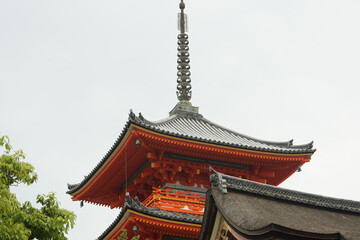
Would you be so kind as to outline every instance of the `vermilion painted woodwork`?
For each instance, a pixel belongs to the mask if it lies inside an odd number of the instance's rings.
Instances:
[[[200,224],[194,224],[158,218],[139,213],[131,210],[127,210],[123,217],[119,222],[113,229],[104,239],[107,240],[112,240],[117,238],[121,233],[123,229],[127,229],[128,235],[128,239],[130,239],[135,235],[132,230],[134,225],[136,225],[138,229],[136,235],[140,235],[140,239],[147,239],[151,240],[160,239],[164,235],[174,236],[188,238],[198,238],[200,232],[201,226]]]
[[[155,207],[159,208],[163,210],[179,212],[190,213],[194,214],[203,215],[204,211],[205,203],[205,198],[201,198],[199,194],[192,193],[188,191],[181,191],[173,190],[170,188],[162,189],[158,188],[154,188],[152,194],[148,198],[143,201],[143,204],[148,207]]]
[[[117,207],[122,206],[126,190],[132,196],[138,196],[140,200],[145,200],[152,192],[152,187],[160,187],[166,183],[174,183],[178,182],[183,185],[210,187],[208,165],[207,163],[193,162],[163,157],[164,153],[169,153],[217,161],[220,163],[243,164],[251,166],[253,170],[248,170],[216,165],[211,165],[215,170],[230,175],[273,185],[278,185],[295,172],[297,168],[310,160],[311,154],[286,154],[270,153],[229,147],[177,138],[157,133],[137,126],[131,125],[123,140],[103,165],[84,186],[72,195],[74,200],[82,200],[96,204]],[[136,139],[141,141],[139,146],[135,144]],[[144,168],[136,175],[137,170]],[[125,156],[127,160],[125,165]]]
[[[121,142],[94,175],[76,192],[72,194],[74,200],[82,200],[95,204],[108,206],[112,208],[124,206],[125,192],[129,192],[131,197],[137,196],[145,206],[159,208],[163,210],[203,215],[206,200],[193,193],[176,191],[171,189],[159,189],[167,183],[210,188],[209,160],[216,171],[233,176],[273,185],[278,185],[295,172],[297,168],[310,160],[311,154],[281,154],[242,149],[183,139],[157,133],[132,124]],[[121,229],[126,228],[131,237],[133,225],[137,225],[141,239],[161,239],[162,234],[192,238],[197,238],[200,231],[200,225],[171,221],[163,219],[159,219],[129,210],[125,216],[114,229],[105,239],[114,239],[121,234]],[[140,140],[140,145],[136,145],[136,140]]]

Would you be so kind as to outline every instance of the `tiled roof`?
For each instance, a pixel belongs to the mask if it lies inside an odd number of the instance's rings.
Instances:
[[[206,239],[211,234],[214,215],[218,209],[229,226],[247,239],[263,239],[275,236],[278,234],[290,234],[284,239],[299,239],[295,236],[301,236],[301,239],[335,239],[360,240],[360,202],[353,201],[328,197],[281,188],[233,177],[216,172],[212,170],[211,180],[214,186],[207,192],[203,226],[199,239]]]
[[[68,184],[68,194],[72,194],[82,187],[105,162],[121,141],[125,135],[131,124],[134,124],[153,131],[167,135],[208,143],[238,148],[276,153],[303,154],[307,153],[312,154],[315,150],[312,142],[304,145],[294,145],[292,140],[284,142],[273,142],[260,140],[235,132],[212,122],[203,117],[201,114],[185,112],[173,115],[165,119],[158,121],[150,121],[144,118],[140,112],[138,117],[131,110],[129,116],[129,117],[121,133],[113,145],[104,157],[90,173],[78,184]]]
[[[160,121],[150,121],[146,119],[140,114],[137,116],[130,112],[129,120],[141,126],[154,131],[168,135],[204,142],[227,146],[235,147],[245,149],[279,153],[312,153],[316,151],[313,148],[313,142],[301,145],[293,145],[293,140],[282,142],[274,142],[256,139],[226,128],[210,121],[205,118],[200,114],[185,112],[180,114],[176,114]]]
[[[162,210],[158,208],[152,208],[144,206],[135,196],[135,200],[130,197],[128,192],[125,199],[125,206],[121,209],[120,213],[113,223],[96,239],[100,240],[104,239],[115,227],[119,222],[122,218],[128,209],[130,209],[138,212],[144,214],[151,216],[175,221],[184,222],[188,223],[201,224],[203,216],[201,215],[186,213],[177,212]]]
[[[210,167],[210,171],[213,173],[210,178],[211,181],[214,186],[218,186],[223,193],[227,193],[227,190],[230,189],[257,195],[265,197],[288,201],[303,204],[310,205],[315,207],[319,207],[355,213],[360,213],[360,202],[328,197],[314,194],[306,193],[298,191],[286,189],[274,186],[251,181],[234,177],[227,175],[222,174],[216,171]]]

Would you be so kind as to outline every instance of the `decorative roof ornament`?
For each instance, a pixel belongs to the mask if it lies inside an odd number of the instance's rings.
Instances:
[[[176,114],[189,113],[194,114],[198,114],[198,107],[193,107],[190,101],[192,96],[191,85],[190,61],[189,56],[189,46],[188,35],[184,32],[187,32],[187,16],[184,12],[185,7],[185,3],[181,0],[179,6],[181,11],[178,15],[178,28],[180,32],[178,35],[178,48],[177,71],[177,90],[176,94],[179,101],[177,105],[170,111],[170,116]]]
[[[223,174],[220,173],[216,171],[210,166],[209,165],[209,169],[212,174],[211,176],[210,174],[210,182],[211,182],[213,186],[218,187],[223,194],[224,194],[228,193],[227,188],[227,183],[226,179],[223,178]]]
[[[177,77],[177,97],[180,102],[185,101],[190,101],[192,93],[191,91],[190,64],[189,66],[190,61],[189,57],[188,36],[185,32],[187,32],[187,16],[184,12],[185,7],[185,3],[181,0],[181,2],[179,5],[181,11],[178,15],[178,26],[180,33],[178,36],[178,52],[177,57],[178,55],[177,64],[178,62],[177,70],[178,68]]]

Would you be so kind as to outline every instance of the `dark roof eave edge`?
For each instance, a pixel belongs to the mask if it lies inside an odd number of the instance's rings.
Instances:
[[[231,218],[225,214],[224,213],[222,209],[218,207],[219,203],[216,197],[214,197],[212,193],[213,189],[212,188],[210,189],[211,193],[210,194],[214,200],[216,207],[220,212],[222,216],[233,230],[239,234],[244,237],[254,237],[267,234],[273,231],[277,232],[281,232],[287,234],[295,234],[299,236],[304,236],[304,234],[310,236],[322,237],[327,236],[327,237],[332,236],[337,236],[340,234],[338,233],[331,233],[325,234],[302,231],[297,229],[288,228],[284,226],[272,223],[263,227],[263,228],[255,230],[248,230],[238,226],[238,224],[231,220]],[[216,190],[220,191],[219,189]]]
[[[97,238],[97,240],[101,240],[109,234],[117,225],[129,209],[130,210],[135,211],[139,213],[149,215],[149,216],[161,218],[174,221],[178,221],[185,222],[193,224],[200,224],[203,222],[195,221],[189,221],[186,219],[180,219],[172,218],[168,216],[163,216],[160,214],[151,213],[151,210],[147,211],[141,211],[141,209],[137,209],[134,207],[130,207],[126,205],[121,209],[121,210],[119,214],[109,227]]]
[[[310,206],[323,208],[332,210],[341,211],[359,214],[360,212],[360,202],[330,197],[293,190],[282,188],[275,186],[255,182],[249,180],[236,178],[231,176],[220,173],[211,168],[212,176],[212,184],[218,185],[217,184],[219,173],[226,182],[226,188],[238,191],[257,195],[265,197],[269,197],[275,199],[283,200],[299,204],[304,204]]]
[[[248,235],[255,235],[250,233],[252,232],[240,227],[233,221],[225,214],[221,208],[217,207],[218,210],[229,225],[234,230],[241,235],[245,234]],[[265,226],[264,228],[256,230],[258,231],[256,232],[262,232],[262,234],[266,233],[270,231],[269,226]],[[211,187],[211,195],[212,195],[216,206],[219,206],[219,200],[212,194],[213,189]],[[220,189],[216,189],[219,190],[220,192]]]
[[[293,139],[284,142],[282,141],[276,142],[278,141],[273,141],[263,140],[246,135],[230,129],[223,126],[219,124],[213,122],[204,117],[200,114],[189,113],[185,115],[187,116],[191,116],[191,118],[198,119],[202,119],[202,121],[206,122],[209,124],[221,129],[226,130],[226,131],[240,136],[249,140],[274,146],[281,147],[285,147],[297,149],[300,148],[304,148],[311,149],[313,145],[313,141],[304,144],[298,145],[293,145]],[[171,116],[168,118],[158,121],[151,121],[145,118],[141,115],[141,119],[139,116],[138,121],[142,126],[144,126],[148,125],[155,126],[170,122],[175,118],[177,117],[181,117],[183,115],[175,115]]]
[[[121,133],[113,145],[108,151],[102,159],[96,166],[80,183],[76,184],[68,184],[68,188],[73,187],[66,192],[67,194],[71,194],[75,192],[81,188],[86,182],[90,180],[93,175],[98,171],[108,158],[118,146],[126,134],[129,129],[130,125],[133,124],[137,126],[142,127],[148,130],[159,133],[182,138],[186,140],[194,140],[200,142],[221,145],[219,146],[234,147],[240,150],[247,150],[262,151],[271,153],[290,154],[313,154],[317,149],[294,149],[294,151],[290,151],[284,150],[285,151],[267,149],[265,148],[260,148],[243,146],[236,144],[228,144],[224,142],[220,142],[209,140],[203,139],[199,139],[195,137],[187,137],[183,135],[175,134],[152,128],[147,124],[141,120],[131,111],[129,114],[128,120],[125,125]]]
[[[286,154],[312,154],[317,150],[315,149],[301,149],[295,148],[292,150],[277,150],[265,148],[259,148],[237,144],[233,144],[229,143],[216,141],[207,139],[200,139],[196,137],[181,135],[183,134],[177,134],[149,127],[140,123],[133,123],[137,126],[142,127],[146,129],[154,132],[163,134],[175,137],[181,138],[185,140],[192,140],[204,143],[216,144],[216,145],[228,147],[234,147],[239,149],[240,150],[247,150],[260,151],[277,154],[275,153]],[[305,144],[303,145],[307,145],[309,144]]]
[[[81,182],[77,184],[73,184],[74,188],[71,189],[66,192],[67,194],[71,194],[75,192],[81,188],[85,183],[89,181],[94,174],[101,168],[108,158],[114,151],[118,146],[123,139],[129,129],[130,126],[132,122],[130,118],[130,116],[124,127],[121,133],[113,145],[108,151],[102,159],[93,169]]]
[[[102,240],[113,230],[123,217],[128,209],[128,207],[127,206],[123,206],[119,214],[106,230],[96,239],[98,240]]]

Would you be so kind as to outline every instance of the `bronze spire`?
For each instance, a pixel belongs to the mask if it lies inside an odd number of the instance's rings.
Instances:
[[[187,17],[184,11],[185,7],[185,3],[181,0],[180,7],[181,11],[178,15],[178,26],[180,33],[178,36],[178,48],[177,71],[177,97],[179,101],[176,105],[170,112],[170,116],[177,114],[198,114],[198,107],[192,106],[190,100],[192,96],[191,87],[190,68],[189,49],[188,44],[189,44],[187,32]]]
[[[184,11],[185,7],[185,3],[181,0],[181,2],[179,5],[181,12],[179,13],[178,26],[180,33],[178,36],[178,52],[177,57],[178,55],[177,64],[178,62],[177,70],[178,68],[177,77],[177,97],[180,102],[186,102],[190,101],[192,93],[191,91],[190,64],[189,66],[190,61],[189,57],[188,36],[185,32],[187,32],[187,17]]]

